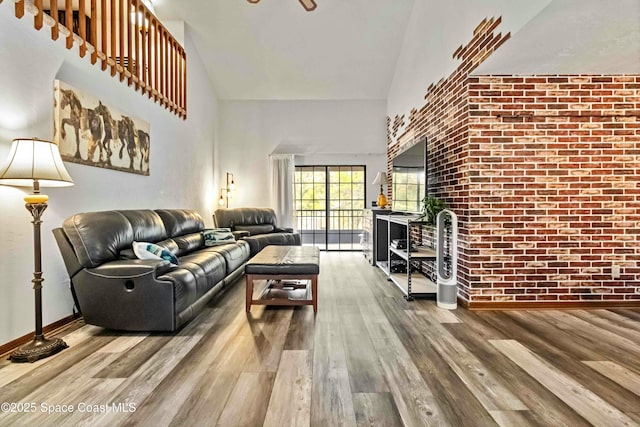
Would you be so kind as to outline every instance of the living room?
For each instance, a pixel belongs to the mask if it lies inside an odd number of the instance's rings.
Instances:
[[[105,405],[120,396],[134,397],[138,422],[235,425],[270,424],[290,411],[259,396],[258,390],[275,399],[281,383],[267,359],[280,357],[283,347],[316,354],[286,353],[314,372],[304,425],[366,424],[367,418],[375,425],[548,424],[637,424],[639,365],[622,353],[637,354],[639,341],[638,200],[638,89],[640,69],[640,7],[635,0],[621,0],[615,8],[601,1],[458,1],[445,4],[420,0],[386,2],[270,1],[198,2],[153,1],[158,16],[187,53],[186,120],[79,56],[77,46],[67,50],[63,38],[52,42],[49,27],[36,32],[31,14],[17,20],[13,1],[0,1],[0,94],[0,160],[5,161],[14,138],[54,139],[54,80],[65,83],[149,124],[151,145],[148,176],[65,161],[74,187],[45,189],[50,198],[42,224],[43,325],[73,324],[74,305],[68,273],[51,230],[76,213],[107,210],[184,208],[198,211],[209,228],[229,172],[237,185],[229,207],[271,207],[269,157],[276,154],[294,155],[296,165],[365,165],[367,208],[381,190],[371,183],[401,146],[430,129],[433,111],[446,115],[459,86],[469,91],[469,111],[488,111],[487,116],[469,114],[463,151],[473,160],[453,173],[438,171],[437,193],[461,219],[460,308],[442,315],[431,300],[407,301],[357,252],[321,252],[319,312],[315,323],[310,307],[291,309],[253,309],[254,323],[244,317],[243,280],[211,302],[202,315],[174,334],[181,339],[164,348],[168,335],[156,334],[153,343],[131,333],[119,334],[90,326],[72,338],[92,361],[99,360],[99,348],[119,339],[121,349],[137,348],[145,358],[158,351],[167,359],[167,371],[133,371],[122,377],[106,371],[90,379],[45,372],[50,384],[7,374],[0,401],[38,396],[37,403],[77,404],[81,397],[63,398],[74,390],[55,386],[67,380],[89,394],[88,384],[106,388],[92,404]],[[623,102],[602,100],[614,92],[575,102],[577,110],[601,110],[622,133],[589,134],[598,150],[620,150],[572,168],[566,154],[550,153],[548,170],[587,170],[620,199],[615,212],[576,214],[561,206],[556,213],[504,213],[497,197],[512,197],[518,180],[486,165],[524,163],[509,169],[526,171],[526,164],[539,161],[530,151],[495,153],[471,144],[505,144],[490,133],[501,127],[537,123],[536,100],[491,100],[484,85],[502,85],[515,92],[518,76],[566,79],[540,82],[548,93],[565,84],[624,84],[631,93]],[[0,185],[3,247],[0,263],[4,296],[0,302],[0,346],[33,332],[33,229],[24,206],[25,189]],[[169,401],[170,387],[157,385],[191,376],[181,402],[204,385],[192,376],[206,372],[205,355],[195,352],[199,368],[173,376],[172,354],[198,347],[198,329],[221,321],[236,328],[222,333],[218,347],[233,341],[230,352],[211,362],[224,374],[212,380],[227,397],[208,413],[202,404],[166,409],[168,416],[154,418],[151,412]],[[518,336],[546,360],[537,375],[554,375],[553,359],[566,379],[581,390],[577,399],[569,397],[561,386],[542,383],[518,361],[503,370],[489,360],[517,360],[518,351],[504,344]],[[579,233],[588,254],[506,238],[539,228],[539,217],[545,217],[545,230],[595,230]],[[523,319],[521,312],[491,314],[474,324],[476,312],[463,308],[517,308],[512,304],[531,303],[527,308],[544,308],[562,282],[574,282],[552,308],[579,308],[575,315],[540,310]],[[520,255],[509,250],[530,250],[537,269],[554,268],[556,273],[529,274],[535,286],[515,286],[512,294],[499,285],[514,281],[507,264]],[[234,367],[231,358],[274,339],[269,358],[259,351],[245,367]],[[16,366],[43,366],[77,350],[71,347],[48,359],[23,365],[0,362],[0,379]],[[561,185],[579,174],[574,173],[540,176],[522,174],[538,184]],[[254,400],[258,412],[241,422],[239,405],[244,392]],[[481,382],[471,381],[470,365],[503,395],[491,401]],[[450,134],[432,148],[445,159],[456,158]],[[39,408],[35,420],[59,424],[91,418],[44,415]],[[138,390],[119,389],[123,377],[152,378]],[[465,367],[455,361],[460,346],[479,346]],[[464,51],[480,37],[486,37],[487,54]],[[458,68],[475,60],[471,77],[462,87]],[[612,416],[604,419],[584,408],[587,401]],[[473,333],[504,343],[480,347]],[[517,328],[519,322],[547,340],[538,341]],[[563,273],[548,264],[557,261],[578,272]],[[99,420],[103,423],[126,423],[124,414]],[[587,128],[580,122],[571,128],[567,122],[567,137]],[[388,360],[402,358],[403,379]],[[268,375],[251,377],[252,368],[267,366]],[[429,389],[434,369],[448,370]],[[435,420],[419,409],[422,402],[437,413]],[[622,267],[621,278],[611,279],[612,264]],[[415,349],[423,350],[438,361],[425,361]],[[263,341],[252,344],[245,336],[254,334]],[[581,370],[570,366],[573,359],[585,363]],[[574,107],[556,107],[561,117]],[[445,390],[448,386],[465,388],[458,394]],[[533,403],[537,399],[552,408],[547,411]],[[598,289],[583,297],[578,288]],[[383,340],[399,345],[384,351]],[[220,352],[213,340],[203,347]],[[315,381],[320,373],[336,381]],[[510,380],[533,392],[519,392]],[[453,403],[470,400],[467,410]],[[572,190],[545,186],[544,191]],[[381,299],[370,307],[362,302]],[[304,338],[299,331],[316,331]],[[90,344],[82,339],[96,333]]]

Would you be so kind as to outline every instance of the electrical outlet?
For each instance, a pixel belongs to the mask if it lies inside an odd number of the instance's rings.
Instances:
[[[612,279],[616,279],[620,278],[621,270],[621,269],[620,265],[614,264],[613,264],[611,269],[611,273]]]

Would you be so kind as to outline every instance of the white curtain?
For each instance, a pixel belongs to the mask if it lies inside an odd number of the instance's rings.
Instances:
[[[295,170],[294,155],[290,154],[279,154],[275,155],[270,155],[271,183],[271,205],[276,213],[279,227],[295,228],[294,189],[294,174]]]

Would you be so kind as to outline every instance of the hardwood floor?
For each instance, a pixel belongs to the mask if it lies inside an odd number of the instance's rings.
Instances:
[[[245,316],[243,279],[217,298],[196,318],[176,333],[118,333],[87,325],[63,335],[70,348],[50,358],[31,364],[12,364],[4,360],[0,362],[0,402],[15,403],[0,413],[0,426],[118,426],[400,426],[636,426],[640,425],[640,310],[470,312],[463,309],[442,311],[430,300],[404,301],[399,291],[357,253],[322,253],[319,281],[319,313],[314,317],[312,307],[252,307],[252,312]]]

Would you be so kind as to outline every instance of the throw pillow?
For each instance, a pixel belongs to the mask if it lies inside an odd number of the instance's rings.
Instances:
[[[235,242],[235,238],[230,229],[231,228],[218,228],[214,229],[206,229],[202,231],[202,232],[204,238],[205,246],[213,246],[231,243]]]
[[[135,254],[139,259],[160,259],[168,261],[172,264],[177,266],[179,262],[175,254],[169,250],[161,246],[152,243],[144,242],[133,242],[132,246]]]

